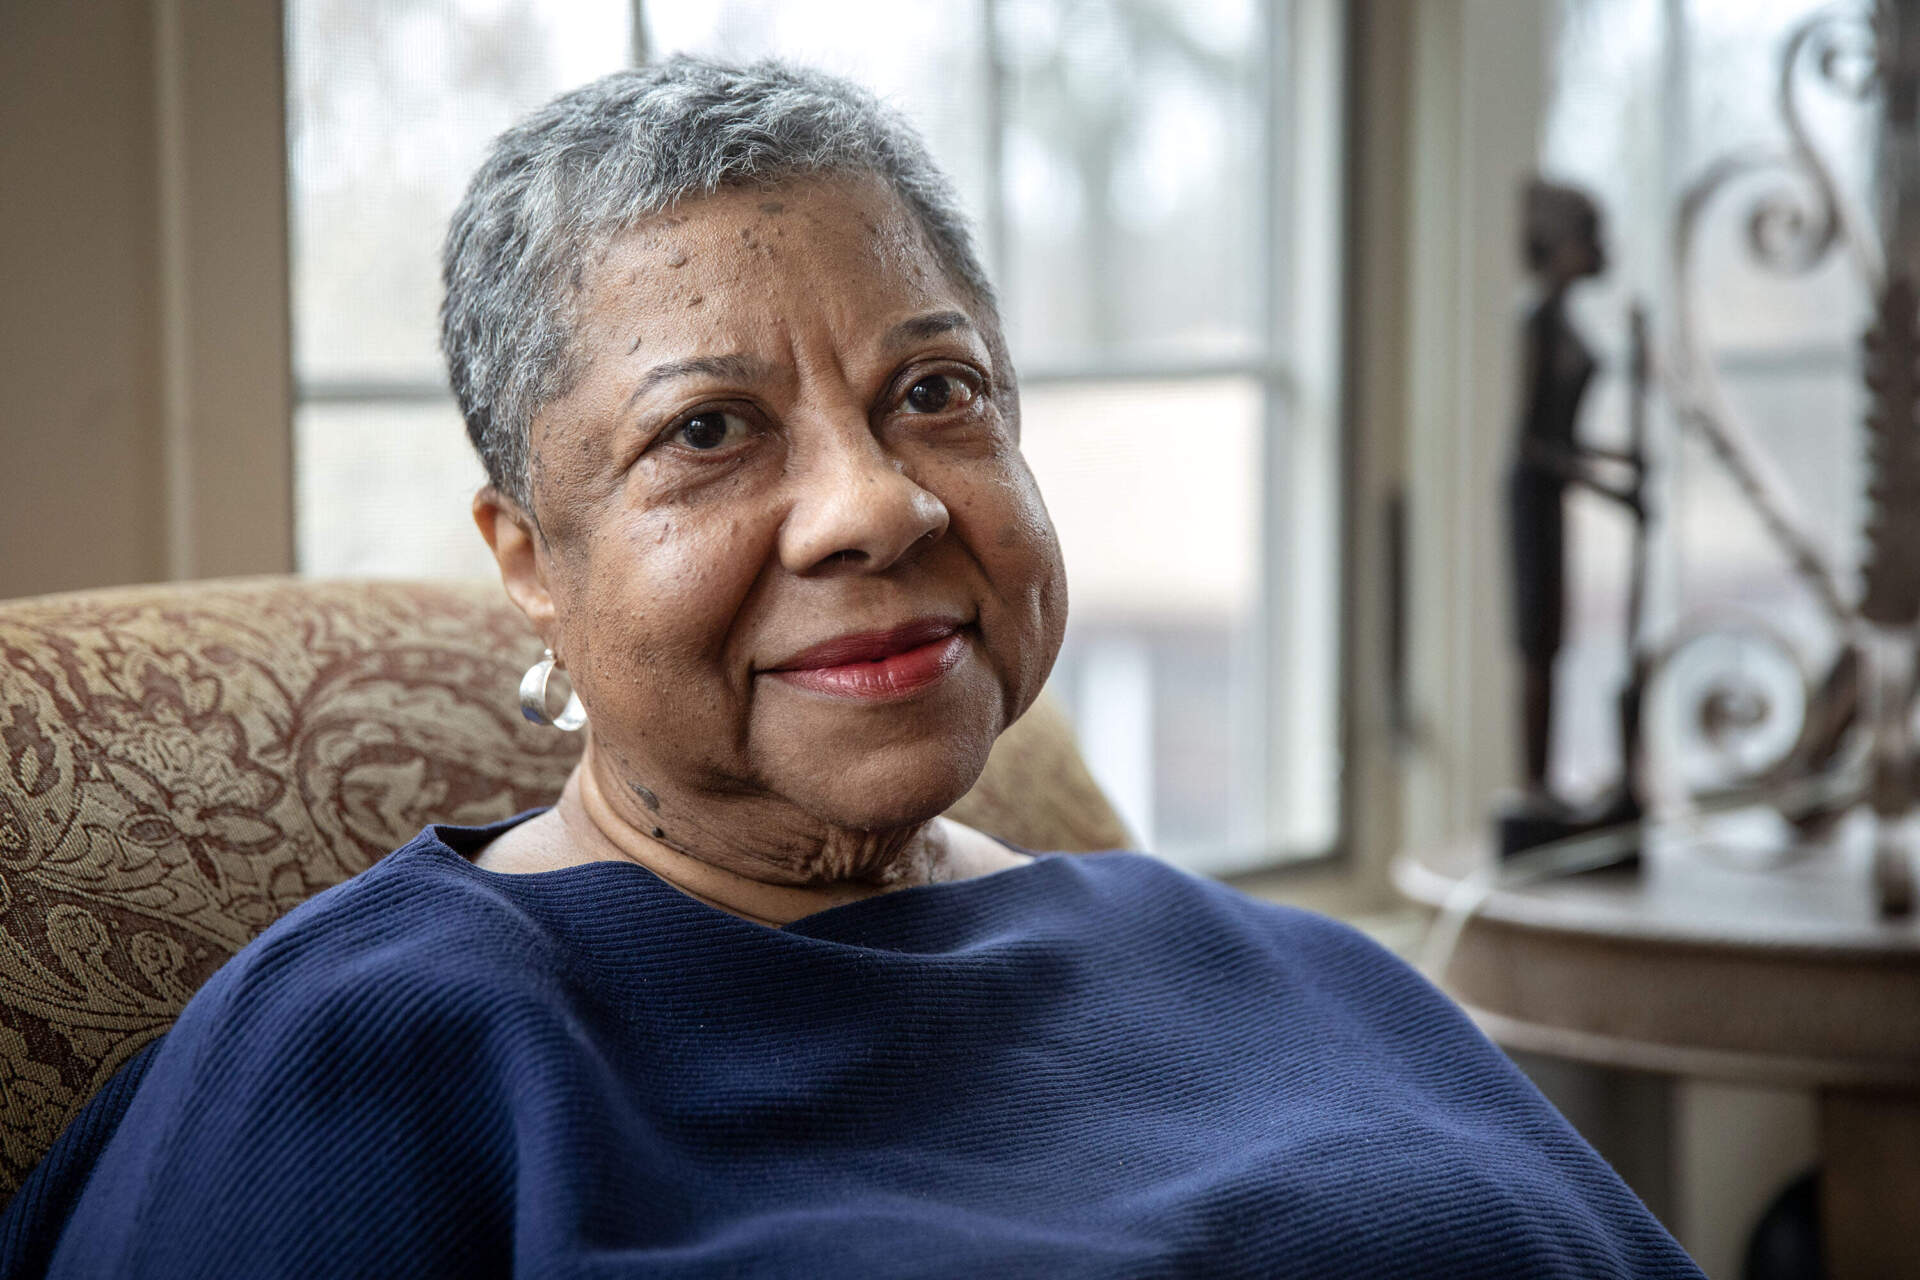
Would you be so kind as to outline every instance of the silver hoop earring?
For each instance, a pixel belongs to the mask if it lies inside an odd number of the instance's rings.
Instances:
[[[557,665],[557,659],[550,648],[545,650],[543,658],[528,669],[519,685],[519,703],[523,716],[532,723],[569,732],[580,730],[587,722],[586,712],[577,695],[570,691],[565,706],[556,716],[548,711],[547,684]]]

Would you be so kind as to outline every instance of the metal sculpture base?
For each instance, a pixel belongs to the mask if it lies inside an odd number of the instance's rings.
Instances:
[[[1494,847],[1502,861],[1560,841],[1639,822],[1643,815],[1640,805],[1624,792],[1615,792],[1591,807],[1575,808],[1535,796],[1515,793],[1500,797],[1494,806],[1493,825]],[[1614,869],[1639,867],[1641,858],[1637,847],[1630,847],[1608,866]]]

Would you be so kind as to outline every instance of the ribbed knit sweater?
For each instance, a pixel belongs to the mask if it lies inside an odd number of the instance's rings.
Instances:
[[[0,1222],[0,1264],[9,1275],[188,1277],[1187,1277],[1698,1277],[1698,1270],[1603,1162],[1453,1005],[1391,955],[1331,920],[1257,901],[1137,854],[1051,855],[983,878],[885,893],[770,930],[690,900],[636,864],[606,862],[516,877],[479,870],[468,857],[501,828],[438,828],[284,918],[213,976],[165,1038],[130,1064],[69,1129]]]

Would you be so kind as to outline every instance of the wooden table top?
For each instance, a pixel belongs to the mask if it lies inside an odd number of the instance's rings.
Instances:
[[[1502,1045],[1616,1066],[1747,1082],[1802,1085],[1920,1087],[1920,919],[1882,920],[1873,905],[1868,870],[1870,830],[1849,822],[1829,846],[1793,850],[1770,816],[1749,814],[1715,819],[1690,834],[1654,842],[1638,871],[1608,870],[1525,884],[1490,882],[1488,846],[1471,842],[1404,853],[1393,866],[1394,883],[1408,898],[1435,909],[1474,903],[1440,976],[1443,984]]]

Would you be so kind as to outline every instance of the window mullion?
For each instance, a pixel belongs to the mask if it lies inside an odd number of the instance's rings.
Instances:
[[[982,99],[985,116],[983,127],[987,196],[985,201],[983,233],[986,244],[986,259],[993,280],[1004,283],[1010,259],[1007,237],[1004,171],[1004,136],[1006,113],[1004,98],[1007,80],[999,49],[997,0],[980,0],[982,60],[986,83]]]

